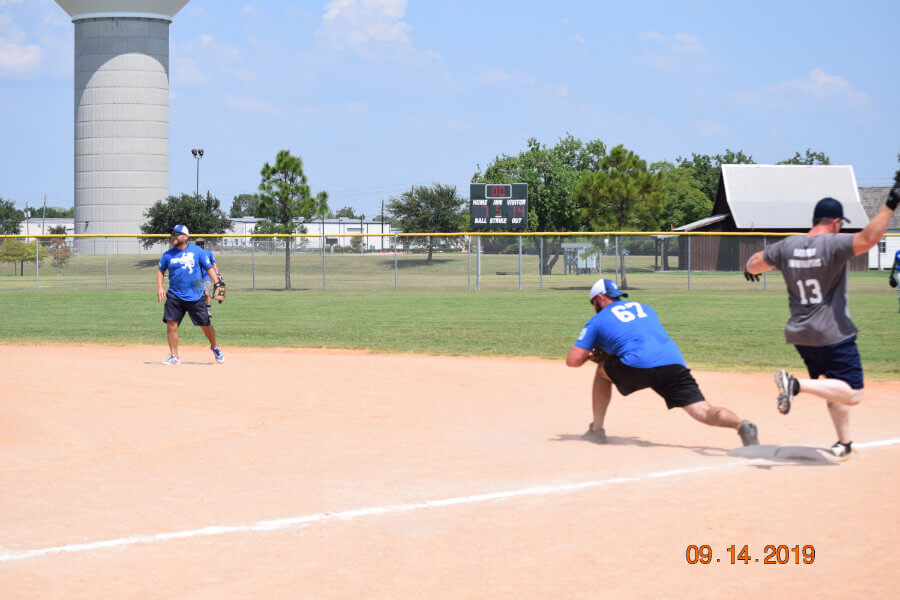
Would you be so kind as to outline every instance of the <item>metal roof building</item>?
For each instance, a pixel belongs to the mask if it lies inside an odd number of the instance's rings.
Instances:
[[[869,251],[868,268],[873,269],[891,269],[895,254],[900,248],[900,237],[884,237],[878,245]],[[892,187],[865,187],[859,189],[859,196],[864,209],[870,218],[874,217],[881,209],[885,202]],[[896,211],[888,226],[887,233],[900,234],[900,215]]]
[[[751,165],[722,165],[716,198],[711,217],[679,227],[675,231],[721,232],[726,233],[752,232],[801,233],[808,231],[812,225],[812,215],[816,203],[824,197],[834,197],[843,204],[845,217],[851,221],[842,231],[855,232],[863,228],[869,220],[861,202],[852,165]],[[763,240],[756,237],[704,237],[694,239],[690,249],[691,268],[698,270],[742,270],[749,256],[763,247]],[[851,270],[863,270],[868,265],[864,256],[851,259]],[[687,261],[687,244],[679,252],[686,255],[680,258]]]

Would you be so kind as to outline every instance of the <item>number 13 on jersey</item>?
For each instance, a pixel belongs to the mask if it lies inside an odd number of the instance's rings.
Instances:
[[[804,305],[811,304],[818,304],[822,302],[823,298],[819,281],[816,279],[809,279],[805,280],[797,280],[796,283],[799,293],[800,303]]]

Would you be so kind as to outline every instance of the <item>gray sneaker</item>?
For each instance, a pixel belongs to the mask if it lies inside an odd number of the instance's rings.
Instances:
[[[607,438],[604,429],[595,430],[593,426],[593,422],[590,422],[588,431],[584,434],[583,433],[582,439],[598,444],[607,444]]]
[[[779,391],[777,402],[778,411],[782,414],[788,414],[791,407],[791,401],[794,394],[795,378],[784,370],[778,370],[775,374],[774,379]]]
[[[756,425],[752,422],[746,419],[741,421],[741,422],[738,432],[742,441],[743,446],[759,445],[758,436],[758,430]]]
[[[170,355],[166,360],[162,361],[162,363],[161,364],[169,366],[173,366],[181,364],[180,363],[180,359],[177,357]]]

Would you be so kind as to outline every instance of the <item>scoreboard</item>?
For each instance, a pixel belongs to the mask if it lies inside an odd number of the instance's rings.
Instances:
[[[472,231],[490,229],[515,230],[525,230],[527,226],[527,184],[523,183],[503,184],[492,184],[472,183],[470,187],[470,227]]]

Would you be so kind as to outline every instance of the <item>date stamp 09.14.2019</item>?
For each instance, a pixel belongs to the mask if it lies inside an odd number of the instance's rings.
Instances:
[[[742,547],[734,545],[729,546],[721,556],[716,556],[711,546],[707,545],[689,545],[686,549],[685,556],[688,564],[700,564],[723,563],[732,565],[757,563],[769,565],[776,564],[780,565],[793,564],[812,564],[815,559],[815,548],[811,545],[795,546],[769,544],[764,546],[761,555],[752,555],[747,544]]]

